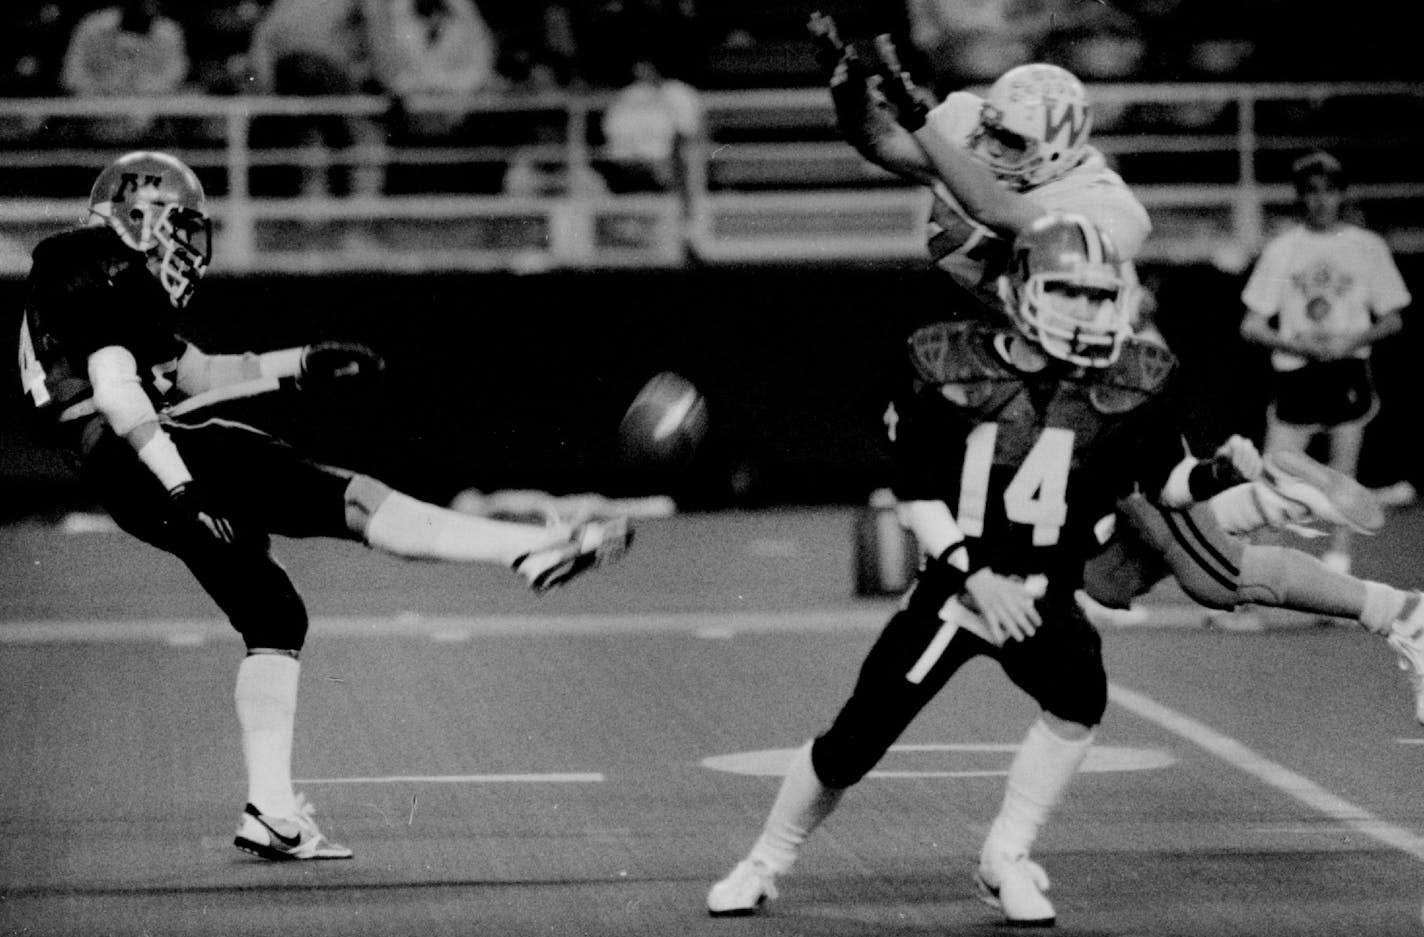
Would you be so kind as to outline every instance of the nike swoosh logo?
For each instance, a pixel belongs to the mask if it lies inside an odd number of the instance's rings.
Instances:
[[[262,815],[254,810],[250,810],[248,814],[252,816],[282,844],[290,848],[298,846],[301,842],[301,837],[300,832],[292,836],[288,836],[283,834],[266,821]]]

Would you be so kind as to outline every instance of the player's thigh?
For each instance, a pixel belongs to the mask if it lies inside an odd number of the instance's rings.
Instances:
[[[1039,607],[1044,622],[1033,635],[1022,641],[1008,641],[995,654],[1007,676],[1046,711],[1067,721],[1090,727],[1100,723],[1107,704],[1107,678],[1103,662],[1100,636],[1075,603],[1059,603],[1051,607]]]
[[[345,492],[352,473],[315,463],[286,442],[244,424],[209,419],[200,424],[169,427],[176,444],[195,475],[221,507],[229,511],[234,523],[252,525],[263,531],[294,537],[322,536],[348,538],[353,536],[346,522]]]
[[[157,478],[137,457],[132,447],[125,440],[106,432],[79,461],[79,474],[86,490],[95,498],[118,526],[126,532],[150,544],[173,553],[181,552],[185,538],[175,525],[169,495]]]
[[[1192,599],[1210,608],[1230,609],[1239,604],[1240,565],[1245,543],[1222,530],[1209,503],[1200,503],[1181,510],[1162,508],[1144,499],[1136,499],[1123,510],[1137,536],[1160,554],[1171,574]]]
[[[854,689],[829,727],[816,738],[811,754],[818,777],[830,787],[845,788],[857,782],[874,767],[922,709],[968,659],[991,648],[971,632],[946,626],[932,610],[917,606],[897,612],[879,636],[862,664]]]
[[[1091,598],[1109,608],[1127,609],[1135,599],[1147,593],[1170,572],[1161,551],[1143,538],[1125,505],[1116,515],[1114,535],[1099,552],[1088,560],[1084,573],[1084,589]]]

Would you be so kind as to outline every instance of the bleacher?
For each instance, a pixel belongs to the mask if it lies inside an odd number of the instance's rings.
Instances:
[[[554,174],[589,168],[599,156],[598,119],[609,95],[566,93],[529,98],[481,97],[459,104],[480,121],[507,123],[496,144],[430,139],[395,143],[387,152],[390,178],[404,180],[381,197],[298,197],[270,180],[308,156],[304,151],[254,143],[253,123],[341,114],[385,114],[389,104],[382,98],[179,97],[159,100],[0,99],[0,126],[21,128],[97,119],[130,109],[157,115],[178,145],[170,147],[202,173],[212,195],[222,243],[215,269],[230,272],[288,271],[541,269],[758,262],[915,262],[922,257],[923,194],[865,162],[836,135],[828,94],[818,87],[706,92],[708,138],[688,155],[693,168],[688,208],[673,194],[505,196],[497,185],[516,151]],[[1329,145],[1354,169],[1354,196],[1365,217],[1400,253],[1424,253],[1424,178],[1414,157],[1424,134],[1424,88],[1411,82],[1234,84],[1093,84],[1089,90],[1103,116],[1094,140],[1131,182],[1153,215],[1156,228],[1145,258],[1187,262],[1251,254],[1292,201],[1285,168],[1304,147]],[[121,150],[12,131],[0,153],[0,244],[0,272],[22,274],[29,247],[45,234],[79,220],[93,173]],[[332,159],[358,162],[361,151],[338,151]]]

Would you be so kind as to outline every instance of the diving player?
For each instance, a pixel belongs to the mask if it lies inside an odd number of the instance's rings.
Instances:
[[[304,602],[271,552],[269,535],[354,539],[398,557],[507,565],[538,593],[624,554],[633,533],[622,518],[570,527],[506,523],[468,516],[418,501],[366,475],[314,463],[290,446],[256,429],[227,420],[169,417],[164,408],[198,393],[264,378],[303,385],[381,369],[381,359],[365,346],[329,342],[256,354],[208,355],[176,335],[176,310],[186,306],[211,261],[210,226],[202,184],[189,167],[168,153],[142,151],[125,154],[100,173],[91,191],[88,223],[41,241],[34,251],[18,344],[22,386],[40,428],[57,444],[122,530],[181,559],[243,637],[247,651],[237,670],[235,698],[249,787],[234,845],[269,860],[347,859],[353,852],[323,836],[306,801],[291,788],[291,761],[301,652],[309,623]]]
[[[932,192],[927,233],[928,254],[950,283],[946,306],[927,312],[933,318],[979,317],[1003,321],[993,287],[1007,260],[1007,241],[1050,212],[1082,213],[1114,240],[1134,281],[1131,261],[1150,232],[1149,215],[1090,142],[1091,107],[1082,84],[1064,68],[1040,63],[1015,67],[996,80],[983,97],[956,91],[937,103],[903,71],[886,36],[876,40],[872,62],[862,61],[853,47],[841,42],[830,17],[816,15],[810,25],[844,136],[868,159]],[[1133,579],[1148,588],[1169,571],[1193,598],[1214,609],[1254,603],[1355,619],[1372,632],[1386,635],[1411,683],[1417,719],[1424,724],[1424,615],[1418,594],[1344,575],[1303,551],[1251,543],[1242,538],[1262,528],[1306,524],[1315,519],[1363,533],[1375,533],[1385,520],[1376,502],[1359,484],[1301,454],[1267,457],[1250,484],[1234,486],[1185,514],[1167,514],[1145,497],[1121,506],[1114,525],[1120,533],[1110,553],[1089,566],[1086,595],[1106,607],[1123,607],[1122,583]],[[901,512],[914,530],[916,506],[906,505]],[[1139,331],[1161,340],[1150,325],[1139,323]]]

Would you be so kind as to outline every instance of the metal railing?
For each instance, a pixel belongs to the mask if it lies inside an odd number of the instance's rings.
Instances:
[[[490,184],[512,160],[528,160],[567,180],[596,174],[603,152],[597,124],[610,96],[570,94],[414,102],[403,114],[448,112],[464,120],[459,134],[397,137],[386,146],[320,150],[262,138],[261,127],[329,119],[399,120],[383,97],[205,97],[0,100],[0,274],[22,273],[34,241],[83,217],[88,179],[112,157],[144,141],[98,146],[84,135],[85,122],[139,115],[167,126],[164,145],[194,166],[209,187],[221,238],[215,269],[229,272],[379,270],[404,271],[679,265],[694,256],[705,262],[830,261],[913,262],[922,258],[925,194],[861,160],[836,134],[828,96],[822,89],[706,93],[708,136],[687,151],[688,192],[610,195],[573,185],[541,195],[511,195]],[[1094,141],[1120,168],[1154,216],[1155,230],[1145,257],[1186,262],[1254,251],[1293,198],[1283,167],[1302,149],[1320,144],[1341,149],[1349,167],[1369,167],[1351,193],[1399,252],[1424,252],[1424,171],[1408,157],[1424,139],[1424,89],[1404,82],[1369,84],[1282,84],[1100,85],[1090,88],[1100,117]],[[380,163],[387,173],[408,173],[400,188],[366,195],[305,195],[264,182],[264,173],[315,170],[328,161],[337,166]],[[482,141],[478,125],[495,119],[525,121],[525,137]],[[425,186],[424,178],[484,166],[484,185]]]

